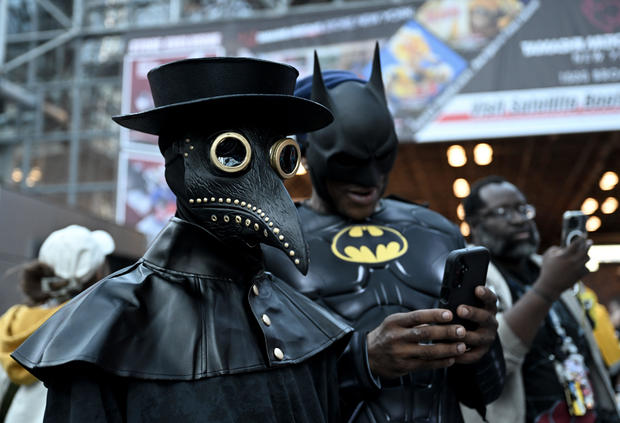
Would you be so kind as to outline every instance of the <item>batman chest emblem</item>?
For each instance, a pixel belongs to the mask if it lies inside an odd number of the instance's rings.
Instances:
[[[331,249],[333,254],[342,260],[357,263],[373,264],[386,262],[402,256],[408,249],[408,243],[402,234],[395,229],[383,226],[369,225],[351,225],[339,231],[332,240]]]

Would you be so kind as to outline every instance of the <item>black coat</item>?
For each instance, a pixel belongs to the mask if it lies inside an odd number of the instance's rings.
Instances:
[[[218,242],[199,226],[174,218],[161,233],[147,252],[137,263],[106,278],[75,298],[53,316],[14,353],[13,357],[49,386],[46,421],[208,421],[227,422],[248,421],[273,422],[304,421],[332,421],[338,414],[335,360],[348,336],[350,328],[275,277],[263,272],[261,256],[241,253]]]

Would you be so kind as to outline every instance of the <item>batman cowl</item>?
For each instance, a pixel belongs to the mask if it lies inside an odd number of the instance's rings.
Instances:
[[[300,80],[296,91],[296,95],[313,100],[329,108],[334,116],[334,121],[326,127],[302,136],[313,185],[318,194],[327,204],[334,205],[326,187],[326,180],[350,183],[367,187],[379,186],[382,177],[387,177],[395,161],[398,146],[398,142],[392,117],[388,107],[382,80],[378,43],[375,48],[371,74],[367,83],[350,73],[341,71],[328,71],[322,72],[318,57],[315,52],[314,71],[313,76]]]

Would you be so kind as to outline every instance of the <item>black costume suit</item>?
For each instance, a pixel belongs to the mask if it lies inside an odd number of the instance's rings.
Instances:
[[[450,251],[465,247],[464,240],[455,226],[440,215],[423,207],[391,199],[383,199],[378,210],[364,222],[354,222],[340,216],[320,214],[303,205],[297,204],[304,234],[309,245],[310,255],[309,273],[305,276],[296,271],[281,252],[269,247],[265,248],[267,269],[292,284],[295,288],[347,320],[356,330],[339,362],[342,392],[345,403],[343,414],[350,415],[353,422],[461,422],[459,401],[484,413],[484,405],[497,397],[503,385],[504,371],[503,356],[498,341],[480,361],[473,365],[456,365],[446,370],[421,371],[393,380],[375,380],[369,370],[366,348],[366,335],[390,314],[437,307],[445,260]]]
[[[310,422],[338,421],[336,359],[342,348],[333,343],[340,339],[345,340],[350,329],[278,279],[262,271],[262,262],[229,250],[199,226],[174,218],[137,263],[106,278],[75,298],[54,315],[14,353],[13,357],[50,387],[46,417],[47,422],[205,422],[243,422],[260,418],[261,422]],[[274,356],[274,348],[281,348],[283,359]],[[263,313],[271,318],[269,327],[263,322]]]

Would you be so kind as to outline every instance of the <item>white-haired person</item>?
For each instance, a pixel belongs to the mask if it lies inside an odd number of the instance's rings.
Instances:
[[[37,259],[24,265],[20,282],[20,287],[26,298],[26,303],[14,305],[0,317],[0,422],[9,423],[39,422],[43,421],[47,391],[43,384],[27,371],[10,356],[13,351],[68,300],[102,278],[109,272],[106,257],[115,250],[115,243],[110,234],[102,230],[93,231],[78,225],[71,225],[62,229],[52,232],[41,245]]]

